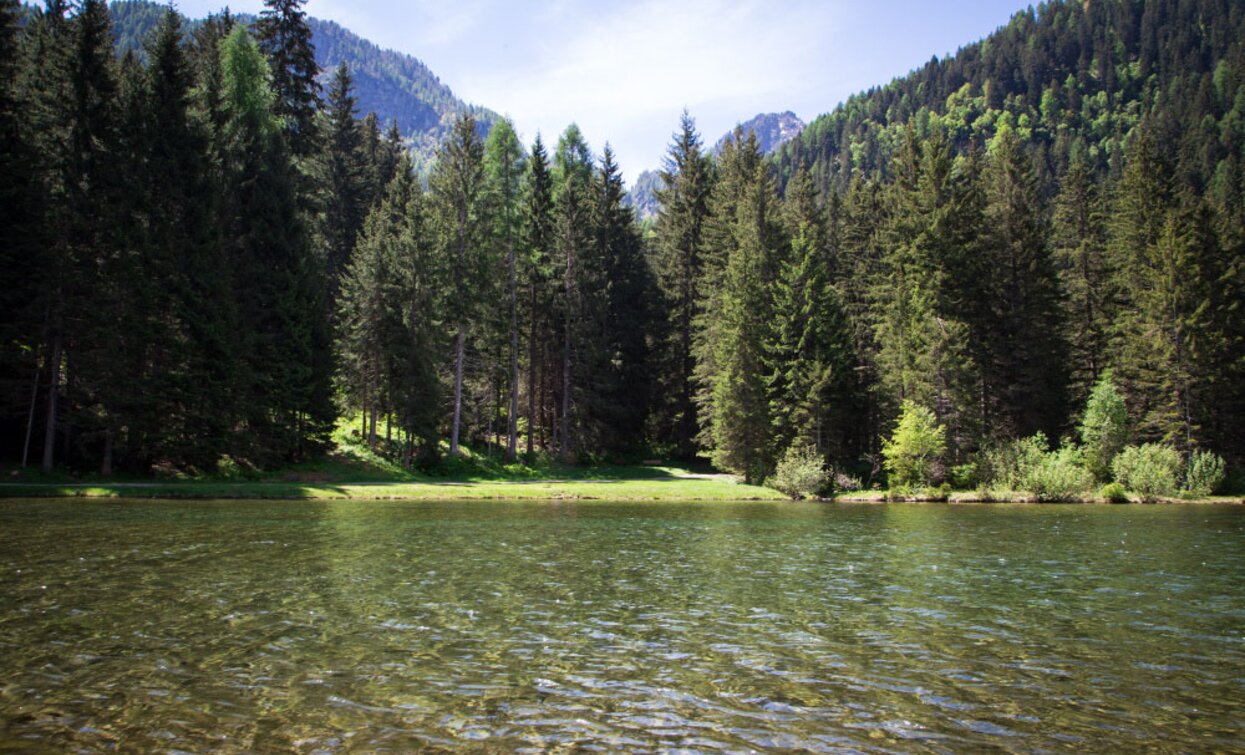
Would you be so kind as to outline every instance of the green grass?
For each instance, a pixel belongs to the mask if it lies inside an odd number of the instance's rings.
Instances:
[[[465,499],[694,500],[782,500],[784,496],[768,488],[740,484],[728,475],[708,475],[709,469],[653,465],[567,465],[542,455],[527,464],[505,464],[497,452],[491,454],[464,449],[461,458],[446,458],[432,474],[408,470],[376,453],[353,434],[347,425],[334,434],[335,449],[321,458],[265,474],[226,463],[217,474],[194,477],[175,476],[137,477],[84,475],[76,478],[62,471],[46,476],[36,470],[0,470],[0,497],[97,497],[231,499],[397,499],[428,500]]]

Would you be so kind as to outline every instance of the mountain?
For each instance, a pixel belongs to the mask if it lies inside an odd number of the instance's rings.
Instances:
[[[1000,128],[1014,129],[1028,147],[1049,192],[1077,153],[1101,177],[1119,178],[1125,151],[1140,123],[1150,119],[1195,186],[1221,182],[1216,192],[1238,191],[1226,185],[1240,168],[1242,142],[1245,138],[1245,87],[1245,4],[1231,0],[1096,0],[1092,2],[1049,2],[1016,13],[1005,27],[945,58],[935,58],[906,76],[854,96],[811,123],[776,153],[780,181],[785,183],[799,166],[809,171],[821,187],[843,190],[857,177],[887,177],[892,156],[903,146],[908,127],[920,141],[936,130],[946,134],[959,154],[985,149]]]
[[[755,133],[762,153],[769,154],[800,134],[805,127],[805,123],[790,111],[780,113],[759,114],[749,121],[738,124],[745,136],[750,132]],[[714,155],[720,154],[726,143],[733,136],[733,131],[722,136],[714,146]]]
[[[322,70],[321,79],[325,85],[340,62],[345,61],[353,74],[360,116],[374,111],[385,126],[396,119],[400,131],[411,146],[418,161],[429,158],[459,112],[469,110],[476,118],[485,133],[499,117],[494,111],[462,102],[428,67],[415,57],[380,47],[335,23],[308,16],[308,24],[312,31],[317,61]],[[131,49],[140,50],[146,36],[158,23],[167,6],[144,0],[120,0],[110,5],[118,49],[122,51]],[[242,23],[251,23],[255,17],[238,15]],[[187,20],[188,27],[193,28],[197,20]]]
[[[787,111],[782,113],[771,113],[759,114],[747,121],[739,123],[737,127],[742,129],[745,135],[751,132],[756,134],[762,153],[769,154],[800,134],[806,124],[792,112]],[[641,173],[627,196],[627,202],[634,210],[638,219],[642,221],[655,218],[659,209],[655,191],[660,188],[660,172],[649,170]],[[712,153],[719,156],[724,145],[733,134],[734,129],[717,140]]]

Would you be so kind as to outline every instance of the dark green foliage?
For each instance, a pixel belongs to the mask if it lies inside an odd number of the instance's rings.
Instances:
[[[777,200],[767,166],[763,161],[754,136],[745,138],[739,130],[723,151],[720,175],[711,197],[712,218],[705,230],[707,258],[699,327],[696,376],[702,388],[699,399],[704,444],[712,448],[716,465],[743,474],[747,482],[762,481],[772,470],[774,461],[771,441],[772,421],[765,371],[766,350],[774,320],[768,294],[780,268],[782,249],[781,231],[776,218]]]
[[[293,154],[299,158],[313,154],[317,144],[317,131],[315,115],[321,104],[320,93],[322,88],[317,78],[320,69],[316,59],[311,30],[302,7],[302,0],[265,0],[265,9],[254,26],[256,36],[269,61],[273,91],[276,95],[275,113],[283,122]]]
[[[319,156],[319,181],[322,193],[323,227],[330,306],[335,298],[342,272],[349,259],[371,203],[373,190],[369,183],[369,177],[379,181],[380,175],[369,176],[369,167],[363,148],[363,137],[356,119],[356,102],[352,89],[352,80],[349,68],[343,62],[335,71],[329,91],[323,129],[325,134],[324,147]]]

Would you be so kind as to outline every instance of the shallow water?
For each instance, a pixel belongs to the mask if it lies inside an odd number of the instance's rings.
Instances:
[[[0,751],[403,751],[461,746],[498,751],[551,749],[735,751],[762,748],[841,752],[1245,751],[1245,506],[843,506],[794,504],[0,501]]]

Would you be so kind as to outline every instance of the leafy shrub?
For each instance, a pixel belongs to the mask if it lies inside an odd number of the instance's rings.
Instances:
[[[1019,489],[1035,494],[1039,500],[1049,502],[1063,502],[1075,500],[1093,488],[1094,480],[1092,474],[1084,467],[1082,451],[1074,446],[1065,446],[1060,449],[1042,454],[1036,463],[1027,469],[1019,482]]]
[[[910,401],[904,401],[899,421],[891,439],[883,441],[882,452],[891,487],[903,488],[928,486],[936,480],[941,457],[945,450],[945,428],[939,424],[932,411]]]
[[[811,446],[791,447],[787,449],[768,482],[769,486],[789,496],[795,500],[816,495],[824,490],[830,480],[830,475],[825,469],[821,455]]]
[[[1128,446],[1121,451],[1111,463],[1115,479],[1130,490],[1140,495],[1144,500],[1151,501],[1161,496],[1170,496],[1176,492],[1178,475],[1181,469],[1181,460],[1177,451],[1169,446],[1151,443],[1140,446]]]
[[[1100,497],[1109,503],[1128,503],[1129,501],[1125,487],[1118,482],[1112,482],[1103,486],[1100,491]]]
[[[978,466],[974,463],[966,463],[952,467],[950,471],[951,483],[954,488],[961,489],[973,489],[978,483]]]
[[[1000,490],[1025,490],[1026,479],[1033,469],[1041,464],[1047,451],[1048,443],[1045,435],[1039,432],[1032,436],[1007,442],[984,451],[978,465],[981,485],[986,488]]]
[[[1089,395],[1080,429],[1084,450],[1085,467],[1099,480],[1106,480],[1110,472],[1112,461],[1124,446],[1127,439],[1127,411],[1123,397],[1113,383],[1110,370],[1106,370]]]
[[[1225,465],[1223,459],[1210,451],[1202,451],[1198,450],[1191,453],[1186,465],[1184,486],[1184,490],[1195,496],[1209,496],[1216,492],[1224,482],[1226,476]]]

